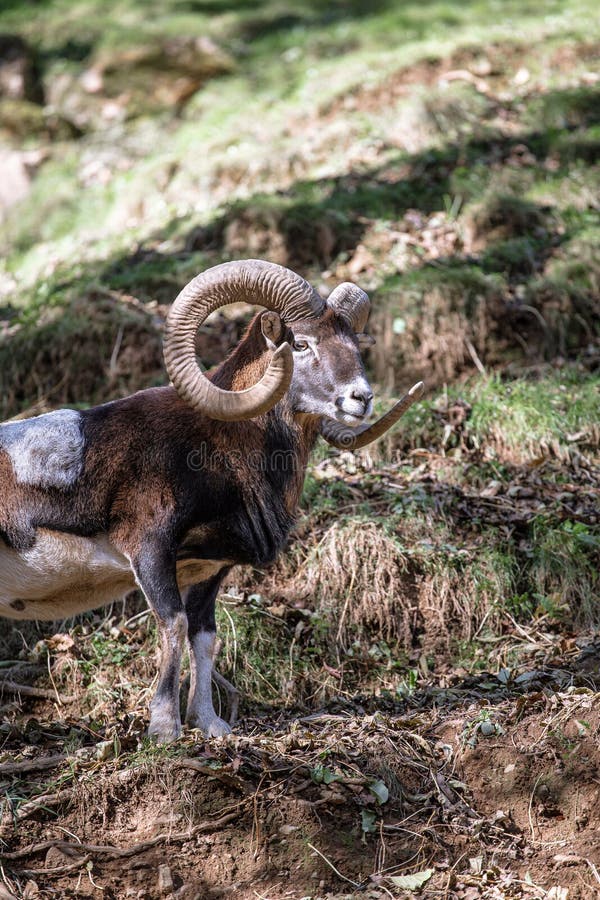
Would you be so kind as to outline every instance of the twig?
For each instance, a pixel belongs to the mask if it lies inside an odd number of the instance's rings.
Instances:
[[[17,762],[0,763],[0,776],[33,771],[41,771],[56,767],[69,757],[65,754],[60,754],[42,758],[30,759]]]
[[[53,794],[42,794],[23,804],[17,811],[11,822],[10,813],[5,813],[5,819],[0,825],[0,830],[4,831],[12,825],[16,826],[35,812],[42,808],[50,808],[71,800],[77,790],[76,786],[56,792]]]
[[[319,855],[326,863],[336,874],[339,878],[348,883],[352,885],[360,890],[364,889],[363,885],[352,880],[341,873],[326,856],[313,845],[307,842],[307,845]]]
[[[542,327],[545,332],[548,333],[548,325],[546,321],[538,309],[527,304],[522,304],[517,307],[517,311],[519,312],[523,311],[528,312],[534,316],[538,321]]]
[[[232,787],[244,793],[246,792],[246,788],[242,779],[226,771],[223,771],[201,763],[198,760],[187,758],[175,760],[174,767],[179,768],[186,768],[214,778],[221,781],[228,786]]]
[[[589,859],[585,858],[584,860],[589,866],[596,881],[600,884],[600,874],[595,864]]]
[[[0,857],[1,859],[10,861],[28,857],[29,856],[49,850],[51,848],[57,847],[57,843],[62,843],[61,851],[68,855],[73,855],[67,847],[71,848],[82,845],[79,841],[74,845],[61,839],[50,839],[40,843],[27,846],[19,850],[13,851],[0,851]]]
[[[432,780],[437,787],[440,794],[442,794],[455,810],[461,812],[470,818],[477,819],[481,818],[476,811],[463,800],[458,793],[453,791],[447,783],[441,772],[432,773]]]
[[[114,378],[116,374],[116,365],[122,342],[124,331],[123,323],[119,327],[119,328],[113,349],[111,355],[109,365],[109,378]]]
[[[50,654],[47,657],[47,667],[48,675],[50,679],[55,695],[55,702],[57,702],[59,706],[64,704],[56,686],[52,673],[50,661]]]
[[[570,854],[558,854],[553,857],[555,863],[560,863],[565,865],[586,863],[589,867],[596,881],[600,884],[600,874],[596,866],[589,858],[578,855]]]
[[[212,673],[212,678],[215,683],[224,689],[229,698],[229,724],[233,726],[237,720],[240,696],[241,692],[223,676],[220,672],[213,668]]]
[[[533,801],[537,787],[542,777],[541,773],[536,780],[530,796],[528,807],[528,817],[532,839],[535,839],[535,833],[532,815],[532,811]]]
[[[66,873],[82,867],[90,861],[91,855],[87,855],[74,862],[53,868],[29,869],[20,870],[18,874],[33,877],[43,875],[57,875]]]
[[[478,92],[485,94],[489,92],[489,88],[488,84],[483,78],[479,78],[471,72],[465,69],[458,69],[445,72],[438,80],[440,84],[447,83],[453,81],[461,80],[466,81],[472,84]]]
[[[482,375],[486,375],[486,370],[472,342],[467,338],[465,338],[465,342],[469,353],[477,369]]]
[[[42,699],[46,699],[63,704],[68,703],[75,699],[73,696],[62,696],[50,690],[17,683],[7,679],[0,679],[0,695],[5,692]]]

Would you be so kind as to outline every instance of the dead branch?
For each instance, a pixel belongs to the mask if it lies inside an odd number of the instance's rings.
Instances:
[[[241,692],[224,677],[220,672],[213,668],[212,675],[212,679],[218,686],[224,689],[229,699],[229,703],[230,707],[228,720],[230,725],[233,726],[237,720],[240,696]]]
[[[177,759],[173,767],[189,769],[214,778],[229,786],[246,793],[246,788],[242,779],[229,772],[206,765],[194,759],[189,758]]]
[[[0,679],[0,697],[4,692],[54,701],[58,701],[61,705],[71,702],[75,699],[73,696],[63,696],[54,691],[50,690],[17,683],[7,679]]]
[[[53,768],[59,765],[69,757],[64,754],[60,754],[51,756],[14,762],[4,763],[0,764],[0,776],[35,771],[41,771]]]
[[[3,821],[0,827],[0,833],[5,831],[12,825],[16,826],[40,809],[49,808],[60,805],[61,803],[70,801],[77,791],[78,787],[71,787],[52,794],[42,794],[23,804],[17,811],[11,822],[10,816],[10,812],[6,813]]]

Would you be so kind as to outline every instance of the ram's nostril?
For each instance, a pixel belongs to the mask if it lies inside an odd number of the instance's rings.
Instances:
[[[368,391],[352,390],[350,395],[352,399],[362,402],[366,407],[373,398],[373,393]]]

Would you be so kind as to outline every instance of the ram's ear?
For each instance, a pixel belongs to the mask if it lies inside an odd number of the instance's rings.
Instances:
[[[267,311],[261,315],[261,331],[270,350],[275,350],[281,341],[284,331],[284,326],[278,314],[272,311]]]

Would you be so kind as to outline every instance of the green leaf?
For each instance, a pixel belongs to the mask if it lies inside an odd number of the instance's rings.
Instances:
[[[364,833],[373,833],[377,831],[376,819],[377,819],[376,815],[372,810],[363,809],[361,812],[361,828]]]
[[[391,876],[390,879],[393,884],[400,889],[409,890],[419,890],[434,874],[434,869],[427,869],[410,875],[400,876]]]
[[[341,776],[335,773],[328,767],[319,764],[318,766],[311,770],[311,778],[315,783],[328,785],[337,781],[343,780]]]
[[[370,792],[374,795],[379,805],[386,803],[389,798],[389,791],[383,780],[379,780],[370,784],[369,787]]]

